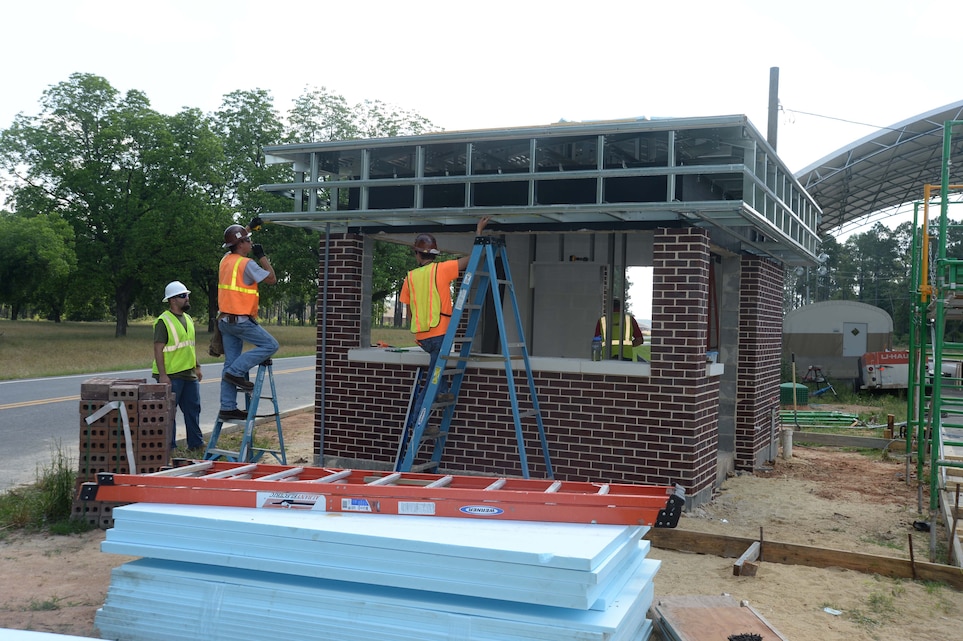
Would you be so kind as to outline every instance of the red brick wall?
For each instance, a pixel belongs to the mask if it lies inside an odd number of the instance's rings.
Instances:
[[[778,407],[782,342],[782,327],[783,269],[771,261],[758,257],[747,256],[742,259],[739,312],[739,356],[737,366],[737,397],[735,422],[736,440],[735,465],[737,469],[753,470],[761,460],[768,458],[772,435],[772,410]]]
[[[702,229],[659,230],[655,236],[653,319],[652,374],[649,378],[534,372],[534,376],[555,477],[560,479],[661,484],[677,481],[700,502],[709,498],[716,468],[719,381],[706,376],[705,362],[708,292],[708,236]],[[323,455],[388,462],[394,461],[414,370],[405,366],[347,362],[347,350],[359,346],[360,335],[362,239],[355,235],[332,236],[323,445]],[[442,461],[446,470],[501,474],[522,472],[504,373],[496,370],[470,370],[464,379],[457,410]],[[523,420],[526,452],[531,476],[544,476],[546,469],[534,419]],[[316,419],[316,455],[321,454],[321,377],[319,368]],[[520,406],[531,406],[524,372],[516,370]],[[319,354],[322,336],[319,321]]]

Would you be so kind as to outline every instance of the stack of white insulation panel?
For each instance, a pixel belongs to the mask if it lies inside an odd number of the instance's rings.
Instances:
[[[329,640],[523,640],[636,641],[648,639],[652,626],[646,615],[653,597],[653,580],[660,562],[646,558],[649,542],[641,540],[645,527],[466,519],[178,505],[137,504],[114,509],[114,524],[101,548],[105,552],[144,557],[114,569],[105,605],[98,611],[95,623],[103,638],[130,641],[181,639],[230,640],[244,639]]]

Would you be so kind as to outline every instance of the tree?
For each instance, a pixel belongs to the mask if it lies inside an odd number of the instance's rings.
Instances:
[[[93,284],[111,293],[116,337],[126,335],[129,311],[136,299],[155,291],[156,268],[182,252],[173,233],[186,214],[202,204],[200,185],[210,178],[210,166],[197,153],[213,142],[204,135],[204,122],[196,121],[190,136],[176,131],[176,124],[186,124],[193,118],[166,117],[151,109],[145,94],[132,89],[123,97],[103,78],[89,74],[72,74],[69,80],[50,87],[42,96],[39,117],[17,116],[13,125],[0,135],[0,157],[7,172],[13,177],[13,199],[20,214],[56,212],[71,224],[76,237],[78,264],[88,287]]]
[[[373,318],[380,324],[386,307],[385,301],[394,295],[397,304],[396,294],[400,292],[402,284],[409,270],[417,266],[410,247],[385,241],[375,241],[374,246],[374,265],[378,267],[373,270],[372,285]],[[401,317],[399,305],[395,305],[394,326],[400,326]]]
[[[288,143],[411,135],[424,133],[434,128],[430,121],[414,112],[406,110],[375,100],[366,100],[350,108],[344,97],[322,88],[305,88],[288,115],[290,126],[286,139]],[[372,303],[375,318],[380,321],[387,299],[399,292],[405,275],[415,264],[409,248],[392,243],[376,242],[373,270]],[[328,202],[331,195],[325,190],[319,189],[319,202]]]
[[[26,217],[3,214],[0,218],[0,255],[3,259],[0,263],[0,301],[11,306],[11,319],[16,320],[26,306],[33,305],[47,310],[52,320],[59,321],[63,306],[64,284],[77,263],[73,247],[73,234],[66,222],[54,215],[42,215]]]
[[[225,200],[235,213],[233,221],[244,225],[256,214],[287,209],[291,202],[277,194],[261,190],[260,185],[288,181],[289,168],[283,165],[268,165],[263,150],[265,146],[278,143],[284,136],[283,126],[268,91],[258,89],[250,91],[236,91],[226,95],[214,119],[228,159]],[[255,234],[255,242],[262,243],[270,254],[278,279],[277,286],[265,289],[261,295],[262,307],[276,306],[283,316],[285,310],[293,310],[303,321],[304,309],[317,297],[317,286],[319,234],[315,231],[267,224]]]

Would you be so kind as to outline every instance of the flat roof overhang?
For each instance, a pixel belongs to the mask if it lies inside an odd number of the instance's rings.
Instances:
[[[292,211],[263,213],[261,218],[280,224],[311,228],[397,234],[419,231],[460,231],[473,229],[476,218],[487,215],[505,232],[617,232],[685,225],[710,228],[713,242],[726,250],[764,255],[790,265],[815,265],[819,208],[744,115],[699,118],[619,120],[491,130],[459,131],[400,137],[284,145],[264,148],[269,163],[290,163],[294,173],[292,182],[266,185],[261,189],[290,197]]]

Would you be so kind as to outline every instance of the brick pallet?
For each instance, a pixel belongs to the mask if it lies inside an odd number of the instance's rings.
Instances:
[[[86,380],[81,387],[79,445],[79,465],[77,477],[78,493],[82,483],[96,480],[98,472],[130,473],[131,461],[139,474],[159,471],[168,463],[170,455],[170,431],[172,427],[175,408],[174,399],[169,384],[149,383],[144,379],[119,379],[98,377]],[[112,510],[117,504],[99,501],[74,500],[72,516],[104,529],[113,526]],[[108,411],[88,424],[88,419],[116,401],[124,406]],[[127,418],[127,431],[124,425],[122,409]]]

